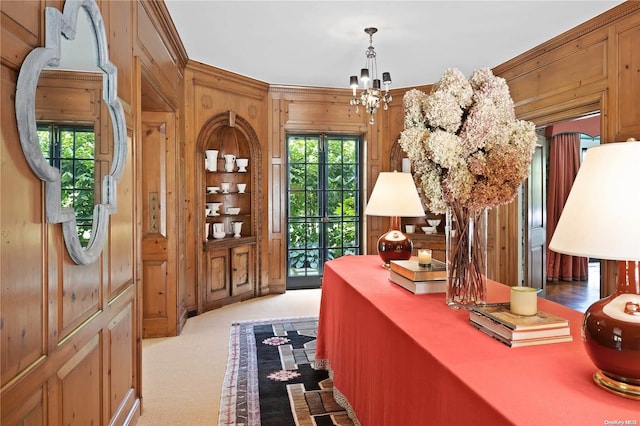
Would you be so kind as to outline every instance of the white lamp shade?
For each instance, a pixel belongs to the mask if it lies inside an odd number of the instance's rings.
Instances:
[[[416,187],[411,174],[407,173],[389,172],[381,172],[378,176],[377,180],[365,210],[365,215],[393,217],[391,216],[414,217],[419,217],[426,216]]]
[[[584,161],[579,170],[548,248],[556,252],[579,256],[613,260],[640,261],[640,142],[608,143],[588,149]]]

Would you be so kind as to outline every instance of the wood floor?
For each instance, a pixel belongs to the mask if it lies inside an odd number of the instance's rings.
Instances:
[[[589,277],[588,281],[561,282],[555,283],[546,282],[546,298],[584,313],[591,304],[600,299],[600,263],[589,263]]]

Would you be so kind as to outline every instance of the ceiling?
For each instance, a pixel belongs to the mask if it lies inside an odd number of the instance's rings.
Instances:
[[[377,55],[379,77],[385,71],[391,72],[392,88],[412,87],[436,82],[447,68],[456,67],[468,76],[475,68],[494,67],[614,7],[623,2],[609,0],[587,1],[290,1],[164,0],[190,59],[272,84],[348,88],[349,76],[358,74],[365,63],[365,54],[369,41],[364,27],[378,27],[373,42]]]

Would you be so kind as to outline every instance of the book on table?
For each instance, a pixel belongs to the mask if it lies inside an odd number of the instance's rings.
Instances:
[[[510,347],[522,347],[547,344],[569,342],[573,341],[573,338],[571,334],[546,337],[519,339],[509,339],[480,324],[470,321],[471,325],[487,335]]]
[[[506,339],[511,340],[531,339],[564,336],[570,335],[570,328],[568,324],[552,325],[546,328],[538,328],[534,329],[518,330],[511,328],[496,320],[472,310],[470,313],[470,322],[477,327],[483,327],[493,332]]]
[[[426,280],[416,281],[409,279],[402,275],[392,270],[391,269],[389,277],[390,281],[416,294],[443,293],[446,291],[446,280]]]
[[[539,310],[536,315],[526,316],[515,314],[511,312],[509,303],[496,303],[477,306],[472,309],[472,312],[485,316],[499,323],[512,330],[519,331],[557,328],[569,326],[569,321],[561,317]]]
[[[413,256],[408,260],[394,260],[390,261],[390,271],[397,273],[412,281],[422,281],[447,280],[446,264],[433,258],[431,264],[426,266],[420,266],[417,257]]]

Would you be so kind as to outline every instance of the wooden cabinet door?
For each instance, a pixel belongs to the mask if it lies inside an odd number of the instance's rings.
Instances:
[[[204,286],[204,292],[203,296],[204,304],[204,311],[213,308],[209,305],[219,306],[215,302],[230,296],[230,292],[229,285],[230,281],[229,272],[229,251],[225,248],[205,252],[207,257],[205,264],[206,266],[205,276],[206,286]]]
[[[253,251],[253,246],[249,245],[240,246],[231,248],[231,296],[237,296],[243,294],[252,293],[254,290],[254,273],[253,268],[254,262],[252,261]]]

